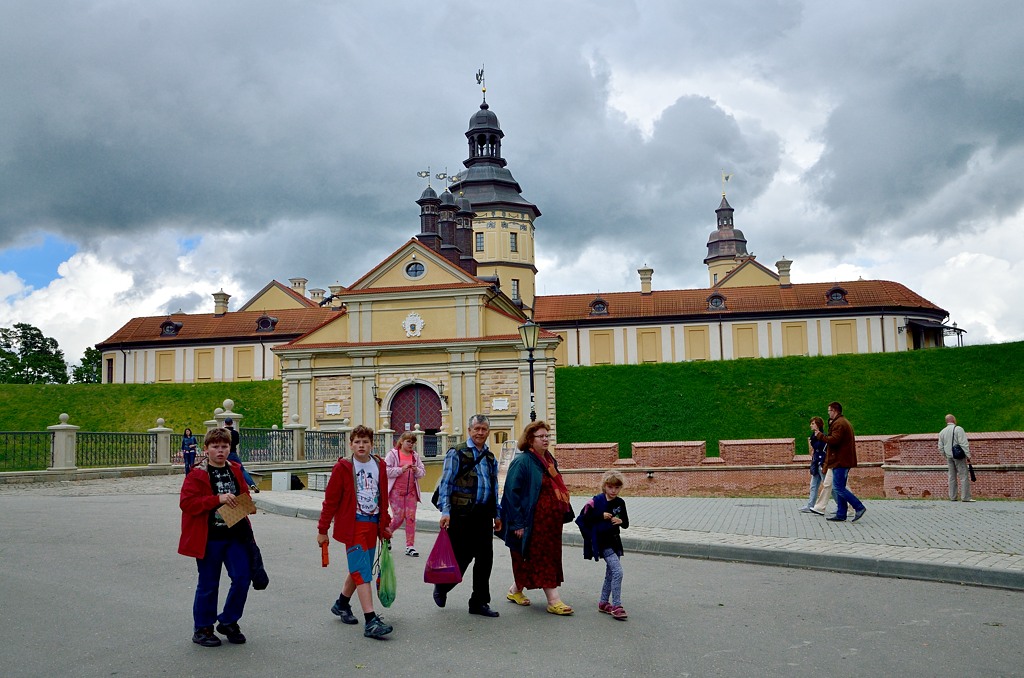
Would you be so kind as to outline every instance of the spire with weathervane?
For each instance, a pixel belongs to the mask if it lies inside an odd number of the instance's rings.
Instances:
[[[711,233],[707,244],[708,254],[703,263],[708,266],[710,286],[714,286],[739,264],[741,259],[749,256],[746,248],[747,242],[742,232],[734,227],[734,210],[726,199],[725,185],[732,178],[733,174],[727,174],[722,170],[722,201],[716,210],[717,220],[717,229]]]

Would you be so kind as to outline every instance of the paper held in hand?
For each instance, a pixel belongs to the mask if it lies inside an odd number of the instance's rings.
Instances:
[[[236,496],[236,507],[231,507],[225,504],[216,511],[223,521],[230,527],[234,526],[238,522],[247,515],[256,513],[256,508],[249,494],[241,494]]]

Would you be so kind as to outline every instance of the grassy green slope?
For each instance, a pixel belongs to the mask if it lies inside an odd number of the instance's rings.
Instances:
[[[709,453],[717,454],[718,440],[785,437],[806,438],[808,419],[815,414],[827,419],[827,403],[837,399],[860,435],[929,432],[942,428],[944,415],[952,411],[969,431],[1021,430],[1024,426],[1024,342],[890,354],[854,355],[584,368],[559,368],[556,372],[559,441],[568,442],[619,442],[620,454],[628,454],[631,442],[677,440],[707,440]]]
[[[212,418],[214,410],[228,398],[235,401],[235,411],[244,416],[242,425],[248,427],[269,427],[274,424],[282,425],[282,387],[280,381],[234,383],[109,385],[91,384],[67,385],[0,385],[0,431],[43,431],[47,426],[59,423],[59,414],[66,411],[70,415],[69,423],[79,426],[85,431],[143,431],[155,427],[157,418],[163,418],[167,426],[180,433],[185,427],[202,430],[204,421]]]

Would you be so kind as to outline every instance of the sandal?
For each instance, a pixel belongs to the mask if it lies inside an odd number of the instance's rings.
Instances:
[[[547,612],[555,615],[566,616],[574,614],[574,609],[561,601],[558,601],[547,606]]]
[[[531,606],[531,601],[526,597],[522,591],[510,592],[506,596],[507,600],[511,601],[520,606]]]
[[[620,605],[616,606],[613,606],[610,613],[614,619],[621,621],[625,621],[628,617],[628,616],[624,608]]]

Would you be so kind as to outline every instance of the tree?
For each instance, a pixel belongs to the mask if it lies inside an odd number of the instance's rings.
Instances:
[[[68,383],[67,367],[63,353],[55,339],[45,336],[38,328],[26,323],[16,323],[13,328],[0,328],[0,382],[20,384],[39,383]]]
[[[87,347],[84,352],[83,356],[79,365],[72,367],[72,373],[71,380],[75,383],[101,383],[101,372],[102,356],[100,351],[94,347]]]

